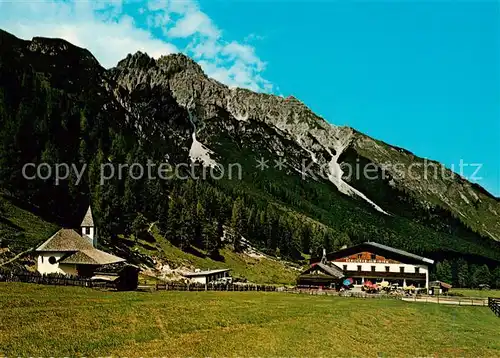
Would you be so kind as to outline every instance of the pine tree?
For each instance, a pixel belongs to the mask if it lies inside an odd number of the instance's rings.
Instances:
[[[206,219],[206,213],[202,204],[198,199],[195,210],[193,222],[194,230],[194,240],[195,244],[200,244],[204,241],[205,237],[205,226],[207,226]]]
[[[492,287],[497,288],[495,289],[500,289],[500,266],[498,266],[493,270],[492,275]]]
[[[132,223],[131,227],[131,231],[133,232],[135,239],[136,243],[139,239],[143,238],[148,229],[149,228],[147,219],[140,213],[138,213]]]
[[[243,200],[239,196],[235,201],[233,205],[232,213],[231,218],[231,223],[232,237],[235,251],[241,251],[242,247],[241,241],[241,237],[243,233],[244,225],[244,207]]]
[[[484,265],[478,266],[475,269],[472,277],[472,281],[474,285],[474,287],[478,287],[479,285],[486,284],[490,285],[491,283],[491,276],[490,271],[487,265],[485,263]]]
[[[436,268],[436,276],[438,280],[443,282],[450,283],[452,282],[452,269],[450,264],[448,260],[444,260],[442,261],[437,263]]]
[[[203,235],[204,249],[208,252],[210,256],[214,258],[218,256],[219,252],[218,252],[220,245],[220,238],[218,230],[218,223],[214,221],[208,221],[203,227]]]
[[[180,245],[180,241],[179,232],[180,227],[181,213],[178,201],[178,199],[172,194],[169,200],[168,209],[168,220],[166,224],[166,238],[175,245]]]
[[[458,287],[466,287],[470,286],[469,268],[467,262],[462,258],[460,258],[457,262],[457,281]]]
[[[241,235],[243,233],[244,225],[244,205],[243,201],[241,197],[238,197],[235,201],[233,205],[231,219],[231,226],[235,231],[237,233]]]
[[[179,236],[179,247],[182,249],[188,248],[193,242],[195,237],[196,231],[195,233],[196,228],[194,224],[195,223],[194,216],[195,214],[193,208],[187,204],[183,201],[182,206],[180,223]]]

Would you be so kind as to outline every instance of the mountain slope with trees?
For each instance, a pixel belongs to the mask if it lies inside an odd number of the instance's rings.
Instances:
[[[114,246],[122,235],[139,235],[148,223],[155,222],[164,237],[180,248],[199,247],[217,258],[226,235],[237,247],[242,235],[264,252],[291,260],[302,260],[304,255],[317,255],[324,246],[329,251],[369,239],[433,258],[441,263],[445,258],[453,263],[454,280],[458,281],[464,262],[468,265],[486,264],[492,273],[500,263],[500,202],[484,190],[460,177],[414,180],[403,174],[410,164],[423,160],[406,151],[372,139],[350,128],[330,125],[294,98],[285,98],[229,88],[207,77],[196,63],[183,55],[169,55],[156,60],[140,52],[129,56],[112,69],[104,70],[90,53],[63,40],[40,38],[24,41],[0,30],[0,188],[7,197],[29,208],[35,208],[40,218],[60,226],[76,227],[90,202],[97,223],[101,242]],[[70,164],[83,173],[81,181],[74,172],[67,179],[55,184],[53,179],[26,180],[21,173],[25,163]],[[157,165],[168,162],[172,168],[180,164],[177,177],[168,180],[140,178],[136,162],[145,166],[149,162]],[[236,162],[241,170],[239,178],[224,176],[198,179],[207,169],[200,161],[226,169]],[[374,165],[380,176],[373,180],[347,176],[345,167],[357,163],[362,167]],[[135,169],[120,178],[116,175],[102,181],[101,169],[116,170],[121,164]],[[265,171],[257,168],[258,160],[264,160],[269,166]],[[403,173],[395,172],[393,163],[403,164]],[[199,165],[189,167],[195,155]]]

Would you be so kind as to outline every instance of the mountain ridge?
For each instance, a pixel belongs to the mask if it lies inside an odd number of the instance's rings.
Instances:
[[[337,126],[314,114],[311,109],[300,101],[291,102],[285,98],[273,95],[252,93],[251,91],[238,89],[230,89],[226,86],[210,79],[204,73],[199,72],[201,78],[186,78],[181,72],[177,73],[169,84],[174,96],[179,103],[186,105],[191,98],[197,98],[204,109],[211,106],[224,106],[224,96],[227,101],[225,108],[232,116],[240,121],[248,120],[249,113],[263,121],[276,127],[280,130],[289,134],[295,134],[295,141],[309,153],[315,149],[311,143],[317,140],[326,152],[326,157],[334,158],[337,152],[341,151],[354,144],[357,150],[366,151],[368,146],[376,147],[377,151],[384,150],[383,145],[387,145],[390,149],[398,151],[398,148],[370,137],[347,126]],[[480,188],[480,193],[485,194],[498,203],[499,199],[495,197],[477,184],[470,183],[436,161],[417,157],[406,149],[403,153],[420,161],[424,160],[434,165],[438,164],[447,176],[452,176],[456,178],[453,182],[441,183],[440,188],[428,194],[435,201],[443,201],[442,197],[436,198],[436,192],[447,190],[447,186],[465,185],[469,193],[461,191],[457,194],[463,198],[469,194],[475,199],[476,193],[470,194],[470,188]],[[282,111],[273,118],[258,112],[266,107],[274,108],[281,105]],[[337,187],[345,194],[356,194],[363,198],[365,194],[341,184]],[[339,168],[332,167],[330,174],[332,182],[338,181],[341,176]],[[500,226],[496,224],[495,235],[488,231],[488,235],[497,241],[500,237]],[[307,131],[310,127],[302,128],[304,120],[308,125],[318,125],[318,131]],[[449,204],[445,200],[443,204],[453,211],[460,214],[459,208]],[[202,79],[207,82],[203,85],[196,86],[196,82]],[[374,156],[376,163],[382,163],[382,160]],[[375,204],[375,208],[382,212],[386,212]],[[293,103],[300,102],[299,110]],[[334,166],[337,162],[330,159],[330,163]],[[302,140],[305,136],[306,146],[304,146]],[[186,92],[186,88],[191,88],[191,93]],[[310,134],[310,142],[306,143]],[[403,181],[403,187],[408,187]],[[414,181],[408,185],[415,185]],[[210,116],[211,112],[204,115]],[[217,94],[219,98],[213,98]],[[382,146],[376,145],[382,142]],[[368,202],[372,201],[364,197]],[[259,102],[260,106],[254,104]],[[465,199],[470,202],[474,200]]]
[[[244,89],[232,89],[208,77],[197,63],[182,54],[164,56],[156,60],[141,52],[129,55],[114,68],[104,69],[88,51],[60,40],[37,38],[36,45],[0,31],[0,134],[1,144],[0,189],[29,204],[36,204],[48,219],[61,225],[71,225],[91,200],[104,241],[112,243],[120,234],[133,232],[139,213],[156,222],[176,245],[207,245],[217,250],[222,224],[231,227],[265,251],[296,259],[303,253],[317,253],[322,246],[331,250],[370,239],[420,254],[429,254],[440,260],[447,256],[468,257],[473,262],[487,260],[500,261],[499,201],[476,185],[458,177],[421,180],[423,171],[417,171],[418,179],[407,178],[409,164],[425,162],[410,152],[377,140],[349,127],[330,124],[297,99],[257,93]],[[155,182],[111,179],[99,186],[98,167],[104,163],[162,162],[167,158],[170,164],[200,162],[222,165],[240,162],[243,174],[242,180],[220,180]],[[41,162],[88,163],[89,171],[79,187],[69,181],[58,187],[46,181],[27,182],[20,177],[21,164],[28,161]],[[371,166],[379,177],[372,180],[347,176],[347,168],[357,166],[362,170]],[[286,161],[283,169],[256,170],[256,160],[262,158],[272,164],[281,158]],[[402,174],[393,168],[402,163]]]

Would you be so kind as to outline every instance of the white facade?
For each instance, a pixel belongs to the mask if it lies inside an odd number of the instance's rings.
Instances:
[[[95,227],[87,227],[83,226],[85,227],[81,227],[81,234],[84,238],[87,237],[91,239],[90,243],[95,247]]]
[[[84,217],[80,226],[81,228],[81,236],[85,238],[86,237],[90,238],[90,242],[95,248],[96,246],[96,229],[94,223],[91,207],[89,205],[89,207]]]
[[[229,270],[211,270],[207,271],[201,271],[188,274],[185,274],[185,277],[188,277],[193,283],[202,284],[206,285],[211,282],[219,280],[226,280],[230,281],[232,279],[229,275]]]
[[[56,274],[73,275],[77,275],[76,265],[66,264],[61,264],[57,261],[67,253],[63,252],[44,252],[40,253],[37,259],[37,271],[41,274]]]
[[[428,272],[428,266],[424,265],[396,263],[382,263],[360,262],[353,262],[335,261],[331,261],[337,266],[345,271],[372,271],[372,267],[375,266],[375,272],[387,272],[402,273],[400,272],[409,273],[419,273],[423,274]],[[361,270],[358,270],[358,266],[361,266]],[[405,271],[401,271],[402,268]],[[386,269],[389,268],[389,270]]]
[[[366,277],[369,278],[371,272],[378,273],[392,273],[403,274],[401,273],[410,274],[426,274],[425,287],[428,288],[429,280],[429,272],[428,265],[422,264],[387,263],[381,262],[357,262],[353,260],[352,262],[340,261],[330,261],[344,271],[359,271],[366,273]],[[386,279],[382,278],[380,279],[383,281]],[[389,277],[386,281],[390,281]],[[407,281],[404,278],[403,281]]]
[[[76,265],[72,264],[59,263],[58,261],[64,256],[68,254],[68,249],[63,251],[41,251],[37,259],[37,271],[41,274],[55,274],[78,275]],[[88,240],[91,245],[95,247],[95,241],[96,231],[94,225],[90,206],[81,224],[81,235],[84,239]]]
[[[201,284],[206,284],[207,282],[207,276],[198,276],[196,277],[191,277],[191,282]]]

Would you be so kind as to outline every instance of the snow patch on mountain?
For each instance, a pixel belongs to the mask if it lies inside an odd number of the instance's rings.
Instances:
[[[206,167],[219,168],[219,164],[209,156],[214,153],[212,151],[197,140],[196,135],[197,132],[196,119],[195,115],[191,112],[192,105],[192,101],[186,106],[188,113],[189,119],[193,127],[192,140],[192,144],[189,151],[189,156],[192,162],[194,163],[198,161],[202,163]]]
[[[385,214],[390,215],[376,204],[372,201],[365,195],[361,192],[351,186],[342,179],[343,175],[343,171],[338,161],[340,156],[348,146],[350,138],[345,136],[339,139],[338,139],[333,142],[333,147],[335,151],[335,154],[333,154],[330,148],[326,147],[325,148],[332,158],[328,164],[329,170],[328,177],[331,182],[337,187],[339,191],[346,195],[353,196],[358,196],[373,206],[376,210]]]
[[[213,159],[209,155],[214,153],[206,147],[196,139],[196,131],[194,131],[192,135],[192,139],[193,141],[191,147],[189,151],[189,157],[193,163],[198,161],[202,162],[204,166],[218,168],[219,164]]]

